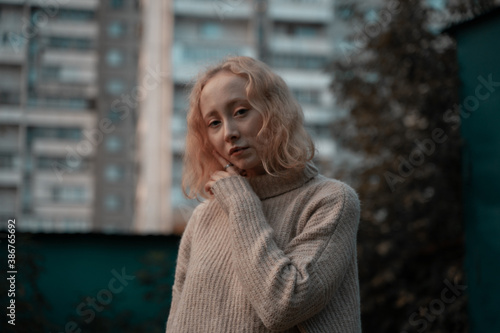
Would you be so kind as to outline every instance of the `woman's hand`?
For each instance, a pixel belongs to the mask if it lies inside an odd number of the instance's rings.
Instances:
[[[229,177],[235,175],[244,175],[244,170],[241,170],[228,161],[217,152],[213,150],[213,154],[220,164],[222,170],[217,171],[212,174],[209,181],[205,185],[205,191],[213,195],[211,189],[215,182],[221,179]]]

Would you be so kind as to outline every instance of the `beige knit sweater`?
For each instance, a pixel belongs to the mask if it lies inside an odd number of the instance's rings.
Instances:
[[[356,238],[360,209],[356,192],[344,183],[321,176],[313,165],[309,164],[303,171],[288,178],[280,178],[267,175],[248,178],[233,176],[219,180],[213,187],[214,198],[204,202],[195,209],[181,240],[173,289],[173,297],[166,331],[176,333],[219,332],[223,333],[258,332],[337,332],[342,333],[361,332],[359,290],[356,251]]]

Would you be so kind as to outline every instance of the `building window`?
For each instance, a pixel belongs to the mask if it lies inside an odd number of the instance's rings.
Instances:
[[[200,34],[201,38],[206,39],[217,39],[221,38],[222,34],[222,28],[220,24],[213,22],[206,22],[201,25],[200,30]]]
[[[15,166],[15,159],[14,154],[8,153],[1,153],[0,156],[0,169],[13,169]]]
[[[106,87],[107,92],[112,95],[118,95],[123,92],[125,87],[123,82],[117,79],[112,79],[107,82]]]
[[[367,10],[364,15],[364,17],[367,22],[372,22],[376,21],[379,17],[378,13],[376,9],[372,8],[372,9]]]
[[[429,7],[436,10],[444,10],[445,7],[446,9],[446,1],[444,0],[427,0],[426,2]]]
[[[307,55],[285,54],[274,54],[271,60],[274,67],[281,68],[288,68],[311,69],[323,69],[326,65],[328,61],[325,56],[316,56],[312,55],[308,56]]]
[[[117,21],[113,21],[107,25],[107,33],[109,37],[115,38],[123,36],[125,33],[125,24],[121,22]]]
[[[56,37],[49,37],[48,39],[47,46],[51,48],[64,49],[88,50],[94,47],[92,39],[82,38],[78,38]]]
[[[90,165],[88,160],[84,159],[75,160],[64,157],[39,157],[36,162],[37,169],[46,171],[49,170],[61,170],[73,172],[74,171],[83,171],[88,170]]]
[[[337,17],[338,17],[343,20],[347,20],[351,18],[352,17],[354,12],[352,4],[340,4],[342,5],[338,5],[336,9],[337,13]]]
[[[0,104],[9,105],[16,105],[20,103],[20,93],[16,91],[0,91]]]
[[[112,110],[108,112],[107,118],[113,123],[117,123],[121,121],[123,119],[120,119],[125,117],[122,115],[123,114],[115,111],[116,110]]]
[[[184,57],[183,61],[194,61],[192,62],[200,61],[207,62],[205,61],[220,59],[228,55],[226,54],[240,55],[241,51],[238,47],[234,46],[215,46],[205,47],[201,48],[198,44],[186,44],[183,49],[182,57]]]
[[[113,164],[110,164],[105,167],[104,172],[104,178],[109,182],[116,182],[122,180],[124,177],[124,167]]]
[[[124,0],[109,0],[110,7],[114,9],[122,9],[124,6]]]
[[[296,98],[299,103],[304,104],[315,105],[319,105],[320,103],[320,95],[319,91],[315,90],[314,90],[292,89],[292,92]]]
[[[316,56],[311,56],[307,57],[303,57],[301,60],[301,68],[312,69],[320,69],[326,67],[327,61],[326,57]]]
[[[28,127],[27,138],[27,144],[30,145],[34,139],[39,138],[62,139],[68,139],[76,141],[80,141],[83,137],[82,136],[82,130],[79,128],[64,128],[42,127]]]
[[[57,12],[56,17],[58,20],[73,21],[93,21],[96,16],[94,11],[88,10],[65,9],[58,8],[60,9]],[[41,9],[39,9],[34,12],[33,17],[34,19],[38,15],[39,11],[42,16],[46,13]]]
[[[68,217],[63,217],[61,221],[60,222],[60,228],[61,230],[70,232],[87,231],[90,229],[90,224],[87,220],[83,219]]]
[[[297,37],[317,37],[320,33],[319,29],[317,27],[307,26],[297,26],[294,32]]]
[[[331,128],[328,124],[324,125],[317,125],[310,124],[306,126],[306,130],[315,138],[327,138],[325,139],[331,138],[332,133],[331,132]]]
[[[294,23],[276,22],[274,26],[274,31],[276,35],[286,36],[291,37],[304,37],[308,38],[319,37],[325,34],[325,29],[323,25],[317,24],[300,24]]]
[[[109,194],[105,196],[104,201],[104,207],[106,211],[110,212],[114,212],[120,209],[122,205],[122,201],[120,197],[120,196],[113,194]]]
[[[114,67],[118,67],[122,65],[124,61],[124,56],[122,52],[116,49],[112,49],[107,52],[106,57],[106,61],[109,66]]]
[[[17,203],[16,204],[17,195],[16,197],[17,191],[18,190],[11,188],[0,188],[0,214],[2,218],[6,215],[11,215],[7,217],[12,217],[12,216],[15,211]]]
[[[48,79],[49,80],[60,80],[60,77],[61,67],[57,66],[43,66],[45,67],[41,67],[41,78],[44,80]]]
[[[172,179],[173,187],[181,187],[182,177],[183,165],[182,156],[179,154],[174,154],[173,162],[172,175]]]
[[[66,139],[81,140],[82,136],[82,130],[78,128],[59,128],[58,131],[58,137]]]
[[[52,188],[52,201],[60,203],[84,203],[86,198],[86,192],[84,186],[56,186]]]
[[[3,32],[2,37],[2,44],[8,45],[7,44],[9,43],[9,33],[7,32]]]
[[[108,136],[107,138],[106,136],[105,147],[108,152],[117,152],[121,150],[122,150],[123,144],[123,143],[120,137],[116,136]]]
[[[49,97],[33,96],[29,96],[27,102],[27,106],[32,107],[59,108],[58,109],[63,108],[77,110],[84,110],[92,107],[93,103],[91,99],[77,98],[61,98]]]
[[[188,107],[188,98],[185,87],[179,85],[175,85],[174,90],[174,111],[179,111],[186,110]]]

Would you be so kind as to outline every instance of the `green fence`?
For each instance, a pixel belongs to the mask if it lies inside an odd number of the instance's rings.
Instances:
[[[16,261],[17,265],[16,286],[16,326],[8,325],[5,314],[2,315],[1,332],[140,332],[164,332],[171,299],[171,287],[174,279],[175,263],[179,241],[179,237],[101,235],[95,234],[18,234],[16,236]],[[2,292],[2,308],[6,309],[7,304],[6,293]],[[7,242],[3,239],[1,244],[4,250]],[[2,275],[7,271],[2,268]],[[6,278],[1,279],[5,284]]]
[[[469,299],[470,327],[472,333],[500,332],[500,309],[497,303],[500,298],[500,284],[498,283],[500,274],[500,38],[500,12],[498,10],[473,21],[457,26],[452,30],[457,41],[459,66],[462,84],[461,95],[462,134],[464,142],[463,161],[465,218],[466,230],[466,268]]]

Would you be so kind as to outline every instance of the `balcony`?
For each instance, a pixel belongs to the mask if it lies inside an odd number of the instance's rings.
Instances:
[[[328,55],[332,52],[332,48],[327,38],[315,38],[293,37],[276,35],[272,37],[269,43],[270,48],[273,52],[278,53],[296,53],[308,55],[310,54],[315,55]]]
[[[41,61],[42,65],[49,65],[66,67],[85,68],[90,68],[93,72],[96,67],[97,69],[97,52],[93,51],[62,50],[49,49],[42,54]]]
[[[37,126],[68,127],[77,127],[92,128],[96,125],[97,118],[96,114],[91,110],[65,110],[57,111],[55,110],[34,108],[27,111],[25,117],[25,121],[27,125]]]
[[[67,156],[70,161],[68,162],[78,163],[79,159],[87,158],[94,155],[96,148],[96,144],[86,140],[84,140],[77,142],[73,140],[49,139],[43,139],[39,138],[34,141],[32,151],[33,155],[50,156],[58,156],[62,157]],[[48,173],[43,175],[49,179],[57,179],[57,173]],[[85,141],[85,144],[81,143]]]
[[[65,21],[51,20],[44,25],[40,25],[39,30],[40,35],[45,36],[52,36],[78,38],[98,38],[98,22],[85,22]]]
[[[318,151],[318,157],[321,159],[331,160],[337,153],[337,148],[335,142],[330,139],[316,139],[315,141],[315,145]]]
[[[304,1],[275,0],[269,2],[269,17],[276,20],[299,22],[310,22],[327,24],[333,21],[333,10],[329,0]]]
[[[45,59],[49,62],[49,64],[40,68],[40,74],[36,81],[40,87],[48,83],[52,84],[57,83],[68,85],[97,85],[97,71],[95,67],[95,59],[90,55],[84,58],[76,58],[83,62],[77,65],[71,63],[75,62],[72,53],[66,53],[65,61],[70,63],[65,65],[62,63],[58,65],[52,63],[54,58],[61,57],[60,53],[56,55],[52,54]],[[87,62],[85,66],[83,61]]]
[[[245,45],[226,45],[220,42],[213,42],[210,44],[204,44],[200,42],[182,42],[178,41],[174,43],[172,51],[173,57],[174,81],[180,83],[187,82],[197,75],[200,70],[204,69],[206,65],[215,63],[230,55],[238,55],[254,57],[256,56],[256,51],[252,47]]]
[[[8,40],[2,44],[0,44],[0,64],[17,65],[23,65],[26,61],[26,57],[27,43],[22,42],[21,40],[13,39],[11,44]]]
[[[5,186],[17,186],[22,183],[21,182],[22,177],[22,173],[20,169],[0,169],[0,186],[4,187]]]
[[[53,96],[75,98],[89,99],[93,99],[97,97],[97,86],[88,84],[75,84],[74,81],[69,83],[65,82],[46,82],[37,82],[36,89],[37,95],[44,96]],[[82,77],[82,81],[84,80]]]
[[[98,9],[99,1],[97,0],[72,0],[70,1],[54,1],[55,5],[55,9],[52,9],[52,11],[56,10],[60,7],[62,8],[75,9],[90,10],[94,10]],[[40,6],[40,0],[31,0],[30,3],[31,5]],[[49,5],[52,2],[48,2]]]
[[[193,17],[204,17],[217,18],[221,21],[225,19],[249,19],[252,15],[253,10],[252,7],[252,1],[240,0],[235,0],[226,2],[214,0],[176,0],[174,3],[174,15],[181,15]]]
[[[47,216],[58,216],[65,217],[69,216],[78,217],[90,217],[92,213],[92,208],[94,197],[94,181],[93,176],[90,172],[73,174],[69,172],[62,175],[58,174],[53,170],[35,172],[33,177],[32,190],[33,206],[33,210],[36,215]]]
[[[6,152],[4,151],[10,152],[19,151],[20,146],[19,139],[19,135],[18,131],[14,132],[10,133],[12,134],[5,135],[1,135],[0,138],[0,152]],[[0,123],[4,124],[0,119]]]
[[[19,105],[20,103],[21,98],[21,94],[17,91],[0,91],[0,105]]]
[[[277,69],[276,72],[278,74],[283,78],[290,88],[297,88],[318,89],[322,90],[328,87],[331,81],[330,74],[326,73],[321,70],[312,70],[290,69]]]
[[[0,186],[2,187],[13,186],[17,186],[21,184],[22,178],[22,173],[21,169],[7,168],[0,168]]]
[[[25,0],[3,0],[2,3],[3,4],[13,4],[22,5],[27,1]],[[35,2],[35,0],[31,0],[34,2]]]
[[[0,123],[3,124],[18,124],[21,122],[23,113],[21,108],[20,106],[6,105],[1,105],[0,112]]]
[[[336,116],[335,112],[331,109],[328,109],[324,107],[313,106],[303,105],[304,116],[305,118],[305,123],[308,124],[322,125],[331,123],[335,120]]]
[[[91,217],[83,217],[63,216],[61,217],[49,215],[47,216],[25,215],[19,223],[17,229],[24,232],[45,232],[49,233],[58,232],[90,232],[92,227],[91,221]]]

